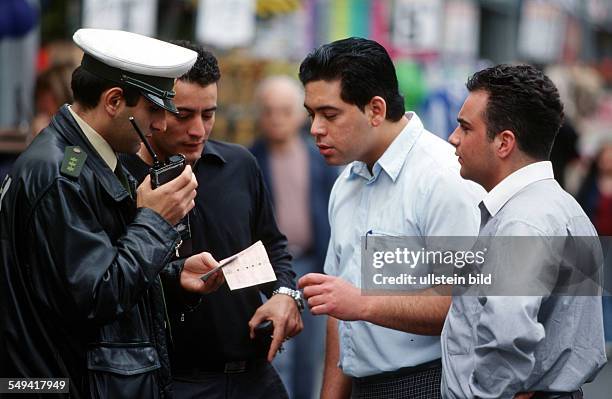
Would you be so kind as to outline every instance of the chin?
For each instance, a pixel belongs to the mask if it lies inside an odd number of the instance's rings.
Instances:
[[[132,154],[137,154],[141,147],[141,143],[139,141],[138,144],[135,145],[129,148],[121,149],[120,148],[117,152]]]
[[[201,157],[201,151],[197,152],[192,151],[190,152],[181,152],[182,155],[185,156],[186,160],[188,164],[192,164],[196,161]]]
[[[336,159],[331,157],[329,158],[325,157],[324,159],[327,165],[332,166],[340,166],[348,164],[350,162],[339,159]]]

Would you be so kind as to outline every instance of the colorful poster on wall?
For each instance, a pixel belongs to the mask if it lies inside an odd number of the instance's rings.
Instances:
[[[563,43],[565,37],[566,21],[567,16],[557,5],[539,0],[524,0],[521,12],[521,19],[519,25],[519,31],[518,50],[521,56],[532,62],[547,63],[554,62],[560,59],[562,53]]]
[[[444,53],[464,56],[470,58],[475,58],[478,52],[480,25],[480,14],[478,6],[472,1],[468,0],[450,0],[445,3],[444,18],[444,38],[442,46]]]
[[[391,33],[391,44],[403,52],[437,52],[440,48],[442,28],[443,2],[440,0],[395,0],[391,15],[392,20]]]
[[[251,47],[251,51],[254,56],[267,59],[290,60],[300,61],[311,48],[309,45],[311,41],[308,30],[309,14],[305,8],[299,7],[297,9],[286,12],[272,14],[265,18],[258,19],[257,24],[255,38],[254,42]]]
[[[256,3],[255,0],[200,0],[196,20],[196,36],[197,40],[220,48],[225,48],[242,47],[251,44],[255,36]]]
[[[587,14],[591,22],[599,24],[603,24],[610,19],[612,11],[612,5],[609,0],[586,0],[586,6]]]
[[[157,17],[157,0],[83,0],[83,27],[92,28],[117,29],[124,30],[149,36],[155,36],[157,27],[156,25]]]

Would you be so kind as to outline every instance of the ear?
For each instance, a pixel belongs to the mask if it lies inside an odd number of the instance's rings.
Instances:
[[[494,139],[494,146],[496,154],[499,158],[504,159],[508,157],[513,154],[517,146],[516,136],[512,131],[508,130],[504,130],[496,135]]]
[[[383,123],[386,118],[386,102],[382,97],[378,96],[374,96],[366,106],[366,114],[372,127],[378,127]]]
[[[101,102],[105,110],[109,115],[113,117],[117,115],[122,109],[125,105],[125,99],[123,95],[123,90],[118,87],[112,87],[102,93],[101,98]]]

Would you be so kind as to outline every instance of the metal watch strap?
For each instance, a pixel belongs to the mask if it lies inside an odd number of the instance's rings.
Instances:
[[[305,306],[303,298],[301,292],[287,287],[279,287],[272,292],[272,295],[281,294],[290,296],[296,303],[297,306],[299,311],[301,312],[303,311]]]

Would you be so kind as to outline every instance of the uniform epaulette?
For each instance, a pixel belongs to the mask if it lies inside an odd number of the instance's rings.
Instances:
[[[87,157],[87,154],[80,147],[76,146],[67,146],[65,150],[64,156],[60,171],[64,175],[72,177],[79,177],[83,166]]]

